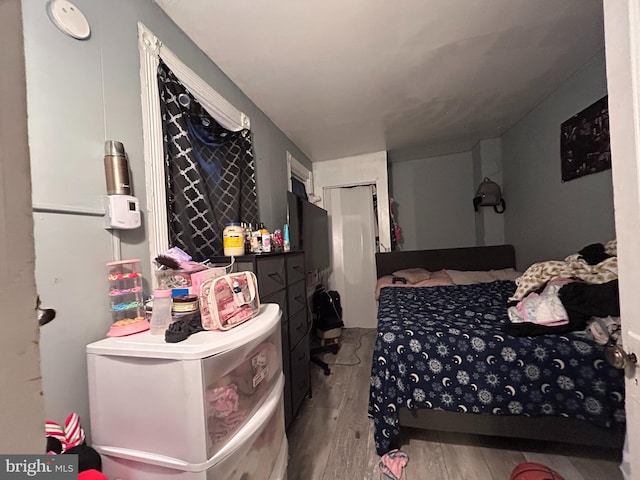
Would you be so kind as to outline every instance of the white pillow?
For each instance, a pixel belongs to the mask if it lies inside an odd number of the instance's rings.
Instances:
[[[413,284],[427,280],[431,279],[431,273],[425,269],[421,268],[410,268],[393,272],[393,276],[402,278],[409,282],[409,283]]]
[[[496,280],[488,271],[471,271],[449,270],[447,268],[446,272],[451,278],[456,285],[465,285],[481,283],[488,283],[492,282]]]
[[[488,283],[499,280],[507,280],[514,281],[523,274],[512,268],[507,268],[507,269],[484,271],[472,271],[446,270],[446,271],[456,285],[465,285],[481,283]]]
[[[513,268],[507,268],[503,269],[497,270],[492,270],[488,273],[496,280],[505,280],[514,281],[521,276],[522,276],[522,272],[517,271]]]

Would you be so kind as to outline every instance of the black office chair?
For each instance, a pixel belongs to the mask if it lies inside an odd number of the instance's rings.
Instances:
[[[323,353],[331,352],[329,353],[337,354],[340,348],[339,343],[331,343],[333,344],[322,345],[324,346],[315,347],[311,349],[311,356],[310,361],[319,366],[323,369],[325,375],[330,375],[331,371],[328,364],[322,360],[314,356]]]
[[[322,333],[318,336],[317,332],[327,332],[337,329],[341,329],[344,325],[342,318],[342,311],[339,294],[335,291],[327,291],[322,285],[318,285],[312,297],[313,319],[313,331],[318,338],[322,339]],[[310,350],[311,361],[322,368],[325,375],[330,375],[331,372],[328,364],[322,360],[316,357],[316,355],[329,352],[335,354],[339,353],[340,345],[338,340],[339,336],[330,338],[335,340],[335,342],[315,347]]]

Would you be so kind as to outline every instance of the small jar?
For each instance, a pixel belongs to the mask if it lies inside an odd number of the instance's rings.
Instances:
[[[241,256],[245,254],[244,243],[244,233],[240,223],[235,222],[231,223],[228,223],[223,231],[223,247],[225,256]]]
[[[197,311],[199,308],[199,298],[195,295],[186,295],[182,296],[177,296],[173,298],[173,302],[172,309],[174,313],[178,314],[191,313]]]
[[[171,289],[156,289],[153,293],[153,302],[150,326],[150,334],[157,335],[163,334],[168,327],[172,320],[172,293]]]

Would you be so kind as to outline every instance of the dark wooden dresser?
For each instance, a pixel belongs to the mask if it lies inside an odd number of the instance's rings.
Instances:
[[[275,253],[255,254],[235,257],[233,271],[252,271],[257,277],[259,294],[261,303],[274,303],[280,306],[282,313],[281,327],[282,339],[282,358],[285,381],[284,401],[285,409],[285,424],[287,429],[310,391],[310,365],[309,336],[311,319],[307,305],[304,258],[304,252],[287,252],[285,253]],[[231,257],[215,257],[210,260],[218,265],[231,263]]]

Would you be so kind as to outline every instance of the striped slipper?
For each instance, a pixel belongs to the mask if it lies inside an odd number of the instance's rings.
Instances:
[[[65,435],[64,430],[61,426],[54,422],[50,421],[45,421],[45,431],[46,437],[50,437],[55,439],[59,441],[61,445],[63,452],[66,444],[66,439]]]
[[[77,414],[73,413],[67,417],[65,424],[65,428],[66,446],[65,450],[67,450],[83,443],[85,439],[85,434],[83,430],[80,425],[80,420]]]
[[[82,444],[85,440],[85,434],[80,425],[80,421],[78,415],[72,412],[66,419],[64,428],[52,421],[45,421],[45,433],[47,437],[51,437],[59,441],[62,447],[62,453],[69,449]]]

